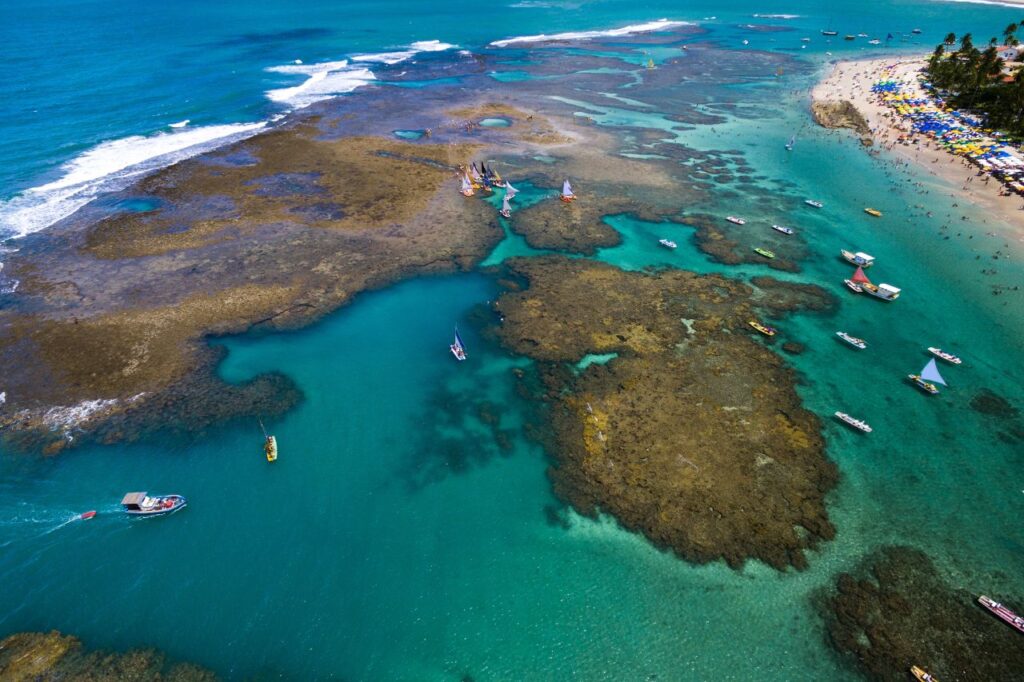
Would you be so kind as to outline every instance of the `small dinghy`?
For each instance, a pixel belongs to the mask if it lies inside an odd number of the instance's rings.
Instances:
[[[150,496],[145,492],[133,492],[125,495],[121,502],[122,507],[127,514],[135,516],[157,516],[170,514],[185,507],[188,501],[181,495]]]
[[[88,511],[79,515],[79,519],[83,520],[87,520],[91,519],[95,517],[97,513],[96,511]]]
[[[469,197],[474,195],[474,191],[473,184],[468,176],[469,175],[464,174],[461,181],[461,192],[464,196]]]
[[[778,332],[775,328],[762,324],[755,320],[748,321],[748,325],[760,333],[772,338]]]
[[[766,258],[771,259],[775,259],[775,254],[770,250],[766,249],[762,247],[754,247],[754,252]]]

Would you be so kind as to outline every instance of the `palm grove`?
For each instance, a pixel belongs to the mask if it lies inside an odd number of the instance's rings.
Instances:
[[[933,85],[945,92],[950,103],[959,108],[976,110],[986,115],[990,126],[1018,135],[1024,135],[1024,74],[1018,66],[1016,74],[1003,74],[1006,66],[999,54],[997,38],[992,38],[983,51],[975,46],[969,32],[960,38],[958,49],[952,50],[957,44],[956,34],[950,33],[935,49],[928,62],[927,72]],[[1024,28],[1023,20],[1020,24],[1010,24],[1003,32],[1004,43],[1009,46],[1020,45],[1016,34],[1019,28]],[[1016,76],[1011,79],[1005,75]]]

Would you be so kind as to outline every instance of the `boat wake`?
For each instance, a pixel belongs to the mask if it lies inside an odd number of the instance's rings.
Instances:
[[[602,31],[568,32],[548,35],[544,34],[514,37],[491,42],[490,45],[494,47],[504,47],[515,44],[543,42],[588,40],[593,38],[626,36],[632,34],[660,31],[695,24],[684,21],[671,21],[667,19],[659,19],[659,20]]]
[[[26,191],[0,204],[0,239],[23,237],[49,226],[70,215],[97,196],[102,191],[114,191],[124,188],[139,176],[202,153],[218,146],[250,136],[265,127],[265,122],[214,125],[182,130],[178,132],[163,132],[148,136],[133,136],[102,143],[64,164],[57,179]]]

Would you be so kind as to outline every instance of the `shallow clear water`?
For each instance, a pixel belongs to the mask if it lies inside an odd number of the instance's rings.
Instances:
[[[232,382],[277,369],[297,381],[306,399],[272,428],[282,447],[278,463],[265,462],[257,423],[223,426],[189,443],[166,436],[139,445],[84,448],[56,458],[0,456],[0,632],[58,628],[105,648],[153,645],[233,678],[267,677],[419,680],[590,679],[846,679],[852,675],[829,653],[812,598],[875,546],[901,541],[924,548],[955,583],[969,590],[1024,595],[1024,553],[1017,526],[1024,503],[1020,447],[996,438],[1003,425],[970,409],[969,400],[983,386],[1020,403],[1024,308],[1018,299],[991,295],[990,284],[1024,281],[1020,261],[997,261],[998,276],[983,275],[997,237],[945,235],[913,205],[924,202],[940,217],[953,210],[948,187],[864,154],[850,136],[808,126],[805,95],[812,79],[788,77],[756,84],[776,94],[776,105],[756,118],[694,127],[613,105],[631,91],[614,92],[598,123],[654,127],[697,149],[742,149],[762,188],[790,187],[782,209],[766,209],[743,193],[699,210],[745,215],[770,249],[787,239],[805,239],[810,253],[798,275],[780,274],[762,265],[722,266],[695,250],[686,226],[607,216],[624,241],[596,257],[624,268],[677,267],[744,278],[767,274],[822,284],[841,299],[836,316],[802,315],[773,321],[785,337],[807,345],[803,355],[786,357],[804,378],[799,390],[808,408],[822,415],[830,452],[843,477],[828,503],[839,536],[811,555],[809,571],[782,574],[755,563],[738,572],[716,564],[696,568],[661,552],[607,520],[552,523],[545,452],[524,436],[524,425],[539,418],[515,391],[513,369],[526,365],[481,337],[479,308],[499,292],[489,277],[478,273],[419,279],[358,297],[353,304],[303,332],[224,340],[229,354],[219,371]],[[734,28],[767,8],[650,4],[641,16],[626,2],[574,8],[474,4],[475,22],[453,21],[470,10],[463,4],[392,3],[370,11],[363,3],[286,5],[184,4],[170,20],[162,10],[83,2],[44,18],[38,6],[15,9],[14,22],[0,22],[8,49],[22,48],[54,90],[28,89],[21,100],[38,115],[0,124],[0,186],[8,197],[99,141],[153,131],[185,117],[204,124],[259,120],[278,110],[262,93],[290,82],[262,69],[293,60],[323,61],[435,38],[471,48],[507,35],[612,26],[665,16],[692,20],[718,13],[712,37],[777,50],[830,20],[837,26],[924,27],[926,42],[958,26],[1002,27],[1007,9],[942,3],[844,4],[828,14],[793,7],[801,32],[758,34]],[[869,274],[904,288],[902,300],[889,305],[846,292],[839,248],[865,249],[878,259]],[[130,521],[115,511],[122,494],[135,489],[186,494],[190,507],[170,518]],[[951,387],[936,398],[921,395],[902,379],[925,364],[928,345],[948,347],[965,358],[964,367],[940,367]],[[98,34],[80,26],[59,53],[81,52],[59,69],[44,40],[84,14],[105,29]],[[836,408],[866,419],[876,430],[866,438],[827,419]],[[484,264],[536,252],[511,232]],[[161,35],[144,59],[110,36],[129,30],[142,41]],[[455,364],[445,349],[456,323],[467,343],[470,361]],[[858,352],[834,339],[840,328],[867,339],[870,348]],[[546,194],[519,182],[518,209]],[[772,222],[792,225],[799,235],[788,238],[769,230]],[[861,49],[817,41],[807,51]],[[64,106],[65,98],[98,97],[84,108]],[[69,520],[89,508],[101,512],[92,522]],[[882,221],[861,213],[866,204],[885,211]],[[826,203],[819,212],[802,204],[804,195]],[[662,236],[680,243],[674,252],[656,244]],[[796,132],[799,140],[792,154],[782,144]]]

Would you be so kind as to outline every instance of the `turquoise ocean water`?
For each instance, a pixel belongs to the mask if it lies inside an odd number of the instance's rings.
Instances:
[[[742,197],[712,208],[751,217],[770,247],[784,239],[766,226],[781,221],[807,234],[810,254],[793,280],[820,283],[841,298],[836,316],[800,315],[778,323],[808,350],[788,358],[804,379],[799,389],[808,408],[824,416],[842,408],[876,427],[867,439],[824,419],[829,451],[843,477],[828,503],[839,536],[811,555],[809,571],[782,574],[754,562],[738,572],[719,564],[695,567],[654,549],[608,520],[551,523],[545,452],[522,433],[535,414],[515,392],[512,370],[525,364],[481,337],[479,309],[499,291],[485,273],[418,279],[359,296],[351,305],[302,332],[223,340],[229,352],[219,371],[232,382],[277,369],[298,382],[307,399],[272,427],[283,447],[279,463],[266,465],[255,424],[226,425],[188,442],[163,435],[137,445],[82,448],[55,459],[0,454],[0,632],[59,628],[100,647],[154,646],[232,678],[415,680],[602,679],[855,679],[855,675],[830,653],[812,601],[834,578],[879,544],[909,543],[927,550],[951,581],[970,590],[1024,597],[1024,553],[1018,524],[1024,505],[1021,445],[997,437],[1004,424],[970,409],[969,400],[984,387],[1022,404],[1024,308],[1019,297],[992,295],[986,268],[998,267],[1000,283],[1024,282],[1021,260],[990,260],[1012,227],[995,223],[947,240],[913,205],[960,216],[946,185],[863,154],[852,137],[807,126],[806,93],[814,78],[800,76],[759,84],[777,92],[775,105],[757,117],[676,132],[680,142],[700,149],[739,148],[764,182],[784,181],[826,204],[821,212],[796,204],[787,214],[767,216]],[[815,31],[829,24],[841,32],[924,32],[919,43],[894,41],[891,50],[927,49],[950,29],[993,35],[1022,12],[1001,7],[938,2],[733,4],[592,2],[428,3],[180,3],[173,9],[118,2],[29,3],[5,9],[0,51],[8,52],[0,100],[15,108],[0,123],[0,194],[12,232],[113,182],[130,167],[104,174],[130,151],[145,164],[153,148],[185,153],[175,135],[258,124],[303,103],[265,94],[305,83],[310,73],[266,71],[301,58],[303,68],[434,40],[470,49],[513,35],[610,28],[664,17],[701,22],[723,44],[802,52],[814,60],[862,52],[863,45],[822,44]],[[728,267],[712,263],[692,247],[687,228],[611,217],[624,242],[596,257],[625,268],[678,267],[745,278],[774,272],[760,266]],[[844,294],[839,248],[866,249],[878,258],[877,271],[906,292],[893,306]],[[132,522],[114,512],[122,493],[137,488],[186,494],[191,506],[171,518]],[[955,348],[966,365],[942,369],[951,387],[935,399],[921,395],[900,380],[926,363],[925,345]],[[659,112],[580,109],[604,125],[667,126]],[[454,322],[464,333],[472,361],[456,365],[445,349]],[[738,24],[782,22],[800,32],[751,34]],[[861,354],[834,341],[837,328],[869,339]],[[488,261],[530,251],[511,236]],[[782,146],[794,130],[801,130],[796,152],[787,155]],[[337,89],[360,74],[335,67]],[[101,512],[89,523],[68,521],[86,508]],[[800,15],[792,20],[753,19],[755,13]],[[671,254],[656,245],[661,236],[681,243]],[[860,212],[866,204],[886,212],[881,222]],[[798,50],[801,35],[815,36],[810,48]]]

